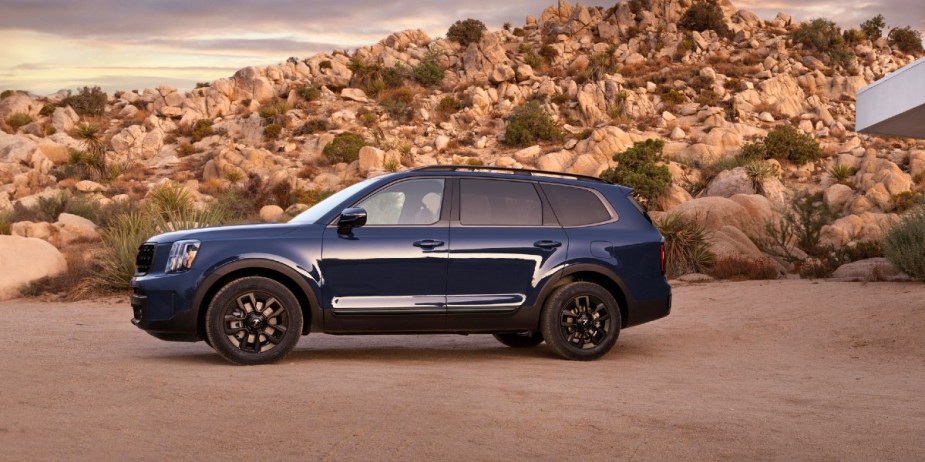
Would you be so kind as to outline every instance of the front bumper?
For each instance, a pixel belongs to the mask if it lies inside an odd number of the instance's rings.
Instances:
[[[151,287],[136,279],[132,283],[132,293],[130,301],[133,314],[131,321],[135,326],[162,340],[193,342],[202,340],[198,330],[198,310],[190,309],[189,304],[178,292],[171,290],[159,290],[156,283]]]

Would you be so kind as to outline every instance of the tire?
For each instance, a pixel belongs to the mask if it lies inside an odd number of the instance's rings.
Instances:
[[[618,339],[622,319],[618,303],[608,291],[599,285],[588,282],[573,282],[556,289],[546,301],[541,319],[541,332],[547,344],[555,354],[565,359],[584,361],[597,359],[609,352]]]
[[[280,360],[289,354],[297,344],[301,335],[303,320],[302,311],[297,299],[288,288],[274,280],[262,277],[252,276],[231,281],[216,294],[209,305],[206,317],[206,332],[209,343],[220,356],[231,363],[243,365],[269,364]]]
[[[509,347],[516,348],[525,348],[534,347],[545,341],[541,332],[536,331],[534,332],[502,333],[494,334],[493,335],[499,342]]]

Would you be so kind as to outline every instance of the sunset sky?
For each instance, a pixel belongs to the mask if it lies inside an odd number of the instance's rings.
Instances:
[[[377,42],[393,31],[419,27],[434,37],[443,35],[455,20],[470,17],[483,20],[490,28],[499,28],[506,20],[521,26],[527,14],[537,15],[555,0],[444,0],[430,1],[412,0],[385,2],[377,0],[303,1],[266,0],[258,1],[232,0],[86,0],[81,2],[60,0],[0,0],[0,89],[20,89],[42,94],[85,85],[101,85],[106,91],[140,89],[166,84],[189,90],[197,81],[209,81],[230,75],[243,66],[279,63],[290,56],[307,57],[317,52],[353,48]],[[782,10],[799,19],[827,17],[848,28],[881,12],[890,26],[910,25],[925,32],[925,3],[921,0],[848,1],[838,0],[741,0],[733,3],[769,19]],[[588,1],[586,5],[612,6],[614,1]]]

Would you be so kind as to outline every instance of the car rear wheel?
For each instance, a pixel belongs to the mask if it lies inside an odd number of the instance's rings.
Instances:
[[[596,284],[588,282],[573,282],[557,289],[549,298],[545,304],[541,322],[541,332],[551,350],[562,358],[573,360],[591,360],[596,359],[607,353],[617,341],[621,325],[620,307],[614,297],[604,288]]]
[[[500,343],[513,348],[525,348],[537,346],[544,341],[542,333],[538,332],[531,332],[508,333],[504,333],[492,334]]]
[[[301,308],[295,296],[283,284],[271,279],[253,276],[234,280],[223,287],[211,301],[206,316],[206,331],[209,343],[221,357],[232,363],[246,365],[268,364],[282,359],[294,349],[301,334],[303,321]]]

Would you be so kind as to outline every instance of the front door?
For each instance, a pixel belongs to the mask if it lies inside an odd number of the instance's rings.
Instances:
[[[323,303],[326,332],[409,332],[441,330],[445,324],[445,296],[449,239],[448,217],[444,217],[446,180],[442,178],[417,178],[392,183],[373,193],[353,206],[367,210],[367,225],[354,229],[350,235],[339,235],[336,226],[328,226],[325,231],[320,268],[323,281]]]
[[[458,183],[459,213],[454,213],[450,233],[451,243],[447,292],[447,323],[450,330],[474,330],[492,325],[500,327],[519,327],[524,320],[535,319],[530,313],[517,313],[524,307],[530,307],[535,301],[538,287],[544,278],[566,259],[568,238],[543,200],[534,182],[467,178],[461,178]],[[513,324],[505,325],[505,317]]]

